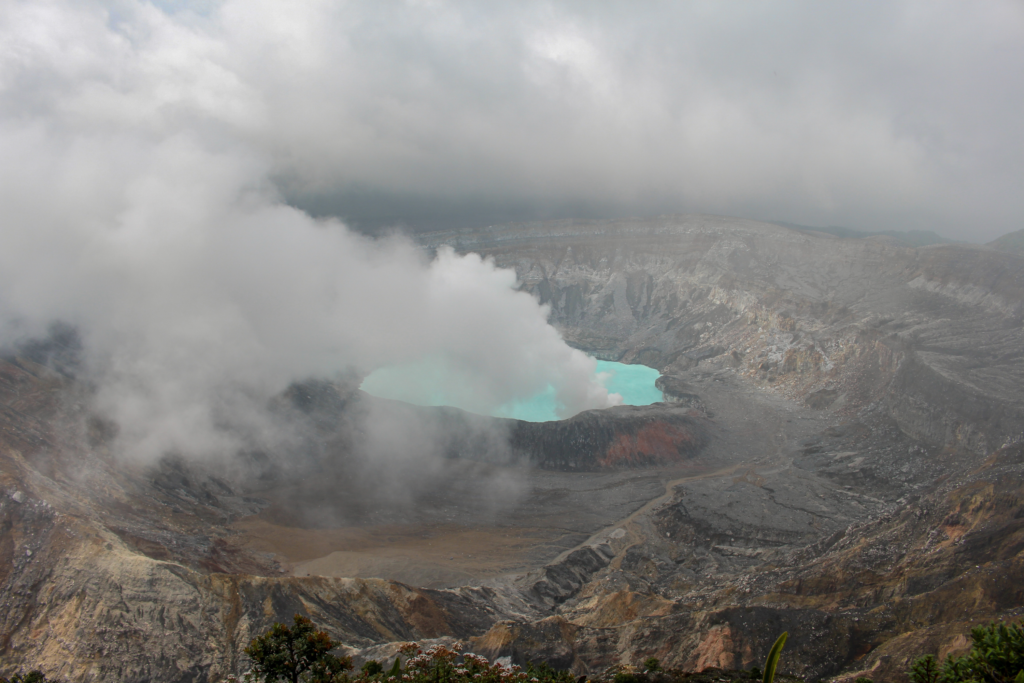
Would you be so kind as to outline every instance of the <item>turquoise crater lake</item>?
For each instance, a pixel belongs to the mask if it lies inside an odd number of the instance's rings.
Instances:
[[[404,401],[427,406],[440,406],[456,404],[438,391],[408,391],[411,383],[422,387],[424,382],[428,383],[432,374],[436,375],[444,370],[422,365],[380,368],[366,377],[361,386],[362,390],[373,396]],[[654,386],[660,374],[657,370],[641,365],[633,365],[597,360],[596,373],[610,393],[621,394],[625,405],[647,405],[664,400],[662,392]],[[492,412],[492,416],[511,418],[534,422],[559,420],[554,388],[549,386],[547,390],[529,399],[509,402]]]

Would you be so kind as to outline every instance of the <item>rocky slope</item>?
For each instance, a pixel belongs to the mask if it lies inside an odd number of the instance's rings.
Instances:
[[[253,450],[203,464],[180,455],[147,465],[117,459],[109,448],[118,428],[92,412],[88,385],[76,381],[74,334],[68,330],[0,359],[0,676],[30,665],[71,681],[120,680],[215,681],[246,666],[239,653],[251,636],[298,611],[309,615],[359,657],[390,656],[400,639],[460,638],[484,655],[547,660],[593,675],[654,656],[677,668],[736,667],[759,663],[780,630],[791,632],[782,669],[817,679],[867,672],[878,679],[896,679],[911,655],[962,648],[971,623],[1021,614],[1024,455],[1024,260],[1014,254],[957,244],[914,249],[885,238],[850,240],[735,219],[695,216],[631,222],[562,222],[428,235],[426,245],[480,251],[517,270],[524,287],[551,307],[551,318],[573,344],[599,356],[658,367],[666,405],[589,413],[545,426],[476,417],[448,409],[421,409],[366,397],[349,388],[317,381],[295,386],[274,404],[302,437],[283,452]],[[383,579],[296,575],[281,553],[241,541],[239,522],[274,523],[285,538],[340,526],[373,530],[464,528],[502,538],[544,538],[517,559],[517,570],[466,581],[475,587],[426,589]],[[402,444],[387,470],[368,467],[378,453],[371,422]]]
[[[781,555],[751,571],[721,566],[715,573],[694,577],[689,558],[704,555],[716,539],[697,539],[677,513],[688,497],[678,493],[672,503],[654,516],[645,538],[618,555],[622,564],[608,563],[553,616],[536,622],[501,622],[473,643],[480,652],[522,660],[541,654],[597,674],[619,663],[638,667],[647,656],[656,656],[669,666],[697,670],[707,667],[744,668],[759,664],[777,633],[789,630],[784,669],[816,680],[841,673],[848,681],[861,674],[879,680],[901,680],[912,659],[928,652],[944,654],[968,649],[970,627],[994,619],[1020,619],[1024,612],[1024,452],[1020,445],[999,450],[962,485],[939,490],[837,531],[801,549]],[[657,531],[672,530],[662,539]]]
[[[792,669],[816,679],[868,664],[882,677],[898,676],[909,655],[963,645],[968,620],[1020,613],[1018,527],[1004,518],[1022,514],[1019,465],[1004,464],[1024,436],[1024,260],[1015,254],[962,244],[913,249],[886,238],[848,240],[734,219],[694,216],[631,222],[563,222],[436,234],[425,239],[428,247],[478,251],[517,271],[523,286],[551,307],[551,318],[574,344],[603,358],[650,364],[665,373],[658,383],[669,399],[706,408],[728,432],[742,424],[721,385],[754,388],[828,416],[832,425],[802,438],[763,419],[762,433],[782,436],[749,470],[682,484],[659,507],[623,526],[625,541],[606,568],[557,609],[572,633],[563,646],[581,669],[597,670],[629,651],[637,664],[651,654],[685,667],[750,665],[758,660],[779,630],[799,632],[789,656]],[[955,518],[962,500],[984,481],[1007,491],[986,493],[1002,501],[1001,513],[983,501],[940,572],[934,538],[949,531],[935,519],[926,533],[906,519]],[[857,538],[858,551],[815,558],[839,539]],[[919,621],[902,616],[909,600],[932,611]],[[820,597],[809,601],[800,595],[813,579]],[[959,590],[975,598],[947,605],[948,596]],[[503,652],[515,650],[520,637],[505,634]],[[846,600],[846,590],[859,591],[860,601]],[[1001,548],[998,562],[983,547]]]
[[[515,268],[524,288],[551,307],[551,318],[573,344],[603,358],[648,364],[673,377],[717,367],[731,368],[760,386],[852,416],[872,402],[893,416],[903,432],[934,445],[960,446],[981,456],[1024,431],[1024,332],[1024,272],[1019,255],[968,245],[943,245],[914,249],[887,238],[849,239],[810,234],[775,225],[709,216],[683,216],[644,221],[543,223],[434,234],[423,238],[430,249],[446,245],[492,256],[498,265]]]
[[[1024,253],[1024,230],[1019,230],[1005,235],[987,244],[994,249],[1009,251],[1019,253]]]

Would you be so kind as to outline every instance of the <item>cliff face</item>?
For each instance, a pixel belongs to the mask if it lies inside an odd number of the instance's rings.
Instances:
[[[877,679],[896,679],[911,656],[966,647],[970,624],[1019,615],[1024,604],[1024,463],[1020,443],[1024,428],[1024,261],[1010,253],[956,245],[912,249],[884,239],[846,240],[728,218],[683,217],[634,222],[538,224],[426,236],[427,245],[477,250],[518,271],[524,287],[550,306],[552,320],[572,343],[599,356],[658,367],[667,404],[589,412],[559,423],[531,424],[382,401],[324,382],[302,383],[274,401],[302,436],[293,452],[227,454],[222,462],[197,462],[184,455],[146,465],[117,459],[109,450],[117,428],[91,412],[89,389],[75,380],[73,337],[0,359],[0,676],[29,665],[71,681],[128,680],[216,681],[247,667],[240,651],[252,636],[297,612],[309,615],[359,657],[393,656],[395,640],[459,637],[484,655],[549,661],[593,674],[655,656],[671,667],[749,666],[761,661],[779,631],[790,630],[782,669],[816,679],[867,671]],[[425,589],[379,578],[298,575],[303,562],[359,550],[366,537],[408,537],[445,548],[435,563],[515,545],[520,556],[487,565],[486,581],[464,572],[473,588]],[[402,436],[402,456],[371,472],[370,418]],[[272,529],[282,540],[268,549],[239,529]],[[443,527],[457,527],[479,545],[443,544]],[[299,560],[287,555],[300,537],[310,539]],[[412,577],[422,556],[402,560]],[[396,494],[415,484],[420,497]]]

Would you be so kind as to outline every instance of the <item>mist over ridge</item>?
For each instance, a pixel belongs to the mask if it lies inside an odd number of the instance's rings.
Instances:
[[[117,200],[117,212],[64,200],[58,213],[41,220],[36,207],[47,203],[33,188],[43,186],[43,179],[23,174],[21,187],[8,187],[5,205],[22,219],[8,235],[20,243],[18,250],[5,252],[2,279],[5,341],[39,332],[54,319],[78,326],[84,341],[88,376],[98,383],[98,408],[121,425],[132,450],[151,458],[166,450],[214,452],[230,444],[219,424],[251,428],[259,425],[262,402],[294,381],[411,360],[424,355],[442,355],[462,370],[461,384],[485,405],[531,394],[553,382],[572,411],[606,405],[605,391],[590,382],[593,361],[564,345],[534,298],[514,290],[516,276],[475,255],[457,256],[448,249],[429,262],[418,248],[398,237],[376,240],[352,234],[338,221],[317,221],[246,186],[260,182],[237,161],[216,156],[189,141],[174,139],[143,149],[145,162]],[[118,172],[107,159],[52,157],[47,171],[56,175],[93,173],[106,178]]]
[[[338,219],[315,219],[284,203],[269,180],[272,166],[267,155],[244,139],[253,112],[224,105],[224,74],[207,61],[201,72],[213,80],[175,89],[148,80],[155,60],[174,70],[178,46],[203,51],[180,33],[190,31],[148,5],[128,6],[124,17],[151,31],[138,43],[124,41],[123,26],[92,5],[10,7],[2,23],[5,44],[18,47],[4,56],[5,106],[0,117],[0,195],[4,224],[0,264],[0,345],[42,336],[55,320],[77,328],[84,344],[84,378],[95,384],[95,409],[121,426],[120,440],[126,453],[149,460],[169,451],[211,455],[238,447],[238,433],[271,447],[277,436],[265,402],[297,380],[359,372],[428,355],[442,356],[462,370],[461,384],[485,405],[530,395],[552,383],[570,412],[608,405],[607,392],[591,380],[593,361],[564,344],[533,296],[515,291],[515,274],[479,257],[442,250],[430,261],[417,246],[398,236],[373,239],[351,232]],[[82,46],[73,58],[52,48],[35,29]],[[12,95],[20,87],[32,88],[31,104]]]

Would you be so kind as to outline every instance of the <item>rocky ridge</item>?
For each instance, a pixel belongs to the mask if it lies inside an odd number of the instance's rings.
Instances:
[[[1024,263],[1018,255],[965,244],[914,249],[885,238],[848,240],[722,217],[688,216],[645,221],[571,221],[435,234],[424,238],[428,247],[477,251],[516,271],[523,287],[551,307],[551,319],[573,344],[603,358],[652,365],[664,373],[659,383],[668,400],[687,402],[714,417],[722,404],[706,398],[723,383],[751,387],[829,416],[832,426],[796,439],[789,435],[746,470],[671,486],[669,499],[630,524],[614,559],[557,612],[575,626],[599,626],[612,632],[575,629],[571,640],[575,661],[597,666],[620,662],[621,653],[653,654],[679,667],[749,666],[762,657],[774,634],[787,628],[802,635],[792,642],[793,670],[816,679],[864,665],[882,678],[900,677],[910,653],[964,646],[968,620],[1020,614],[1021,595],[1012,588],[1020,563],[1017,527],[999,522],[1001,513],[981,513],[964,533],[975,542],[941,573],[923,570],[938,560],[921,551],[947,530],[938,525],[920,533],[905,523],[950,507],[983,481],[1011,489],[997,495],[1011,515],[1020,514],[1019,470],[992,468],[994,454],[1016,453],[1023,435]],[[825,582],[818,602],[789,594],[794,586],[825,573],[821,551],[848,573]],[[907,601],[932,609],[929,618],[915,622],[902,616]],[[961,601],[939,608],[958,589],[975,597],[960,615]],[[844,585],[861,587],[863,599],[846,604],[839,596]],[[998,566],[980,546],[1005,547]],[[866,555],[836,549],[855,537]],[[929,580],[907,586],[906,573],[928,572]],[[735,430],[738,416],[722,415],[721,424]]]

